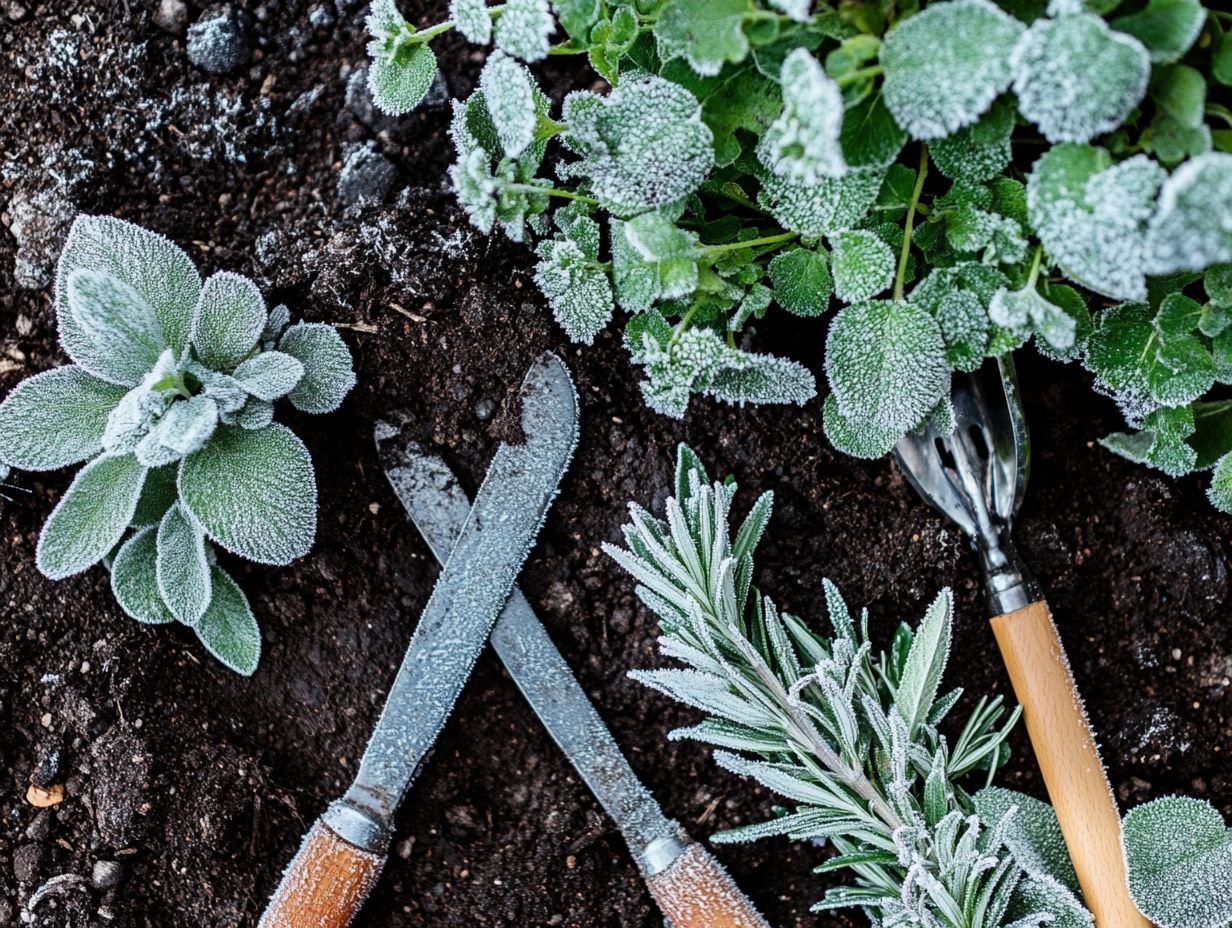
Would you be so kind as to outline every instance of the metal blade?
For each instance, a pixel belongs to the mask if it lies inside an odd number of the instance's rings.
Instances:
[[[492,632],[492,643],[514,681],[553,738],[624,835],[636,857],[644,854],[653,842],[674,838],[678,830],[637,778],[604,723],[522,593],[515,586]],[[390,435],[381,453],[387,477],[412,520],[439,561],[443,561],[455,536],[464,524],[471,504],[443,460],[422,453],[414,444],[404,447]]]
[[[341,803],[386,826],[454,705],[529,552],[576,445],[578,430],[577,396],[565,365],[553,354],[540,355],[520,388],[525,444],[499,446],[471,510],[419,620],[375,730],[364,753],[357,777]]]

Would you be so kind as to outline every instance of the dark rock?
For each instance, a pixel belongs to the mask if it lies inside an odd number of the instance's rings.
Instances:
[[[338,179],[337,195],[344,202],[354,204],[365,202],[379,203],[388,196],[397,180],[397,168],[377,150],[375,144],[370,142],[356,150],[349,156],[343,166]]]
[[[90,749],[94,762],[91,796],[97,835],[102,844],[113,847],[125,847],[135,842],[144,827],[139,818],[150,811],[150,770],[152,759],[144,741],[122,724],[117,724],[95,740]]]
[[[190,61],[207,72],[218,74],[225,74],[240,68],[249,60],[251,49],[243,16],[229,6],[215,6],[209,7],[188,30],[187,41],[187,51]]]
[[[123,864],[118,861],[110,860],[98,860],[93,864],[91,880],[93,886],[97,889],[106,889],[118,885],[122,878],[124,869]]]
[[[13,852],[13,870],[16,880],[21,883],[31,884],[38,882],[41,870],[46,857],[46,848],[39,844],[27,844],[19,847]]]

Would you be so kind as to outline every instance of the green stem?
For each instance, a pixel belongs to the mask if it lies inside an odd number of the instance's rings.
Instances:
[[[779,234],[771,235],[743,241],[736,241],[728,243],[702,246],[702,250],[708,255],[711,255],[751,248],[756,248],[775,245],[798,238],[799,233],[793,232],[784,232]]]
[[[919,167],[905,222],[903,241],[894,282],[893,297],[895,301],[902,302],[904,298],[905,275],[912,241],[915,215],[928,171],[929,159],[927,145],[921,143]]]
[[[558,188],[537,186],[532,184],[512,183],[503,188],[512,191],[552,196],[565,199],[573,200],[591,205],[599,206],[599,202],[597,199]]]
[[[700,306],[699,302],[693,302],[674,328],[672,336],[672,343],[677,343],[679,339],[689,327],[692,318]]]
[[[426,43],[437,36],[456,28],[456,22],[448,20],[423,29],[408,32],[398,37],[399,44],[409,45]],[[504,4],[486,8],[490,18],[496,19],[504,10]],[[409,23],[405,29],[414,29]]]
[[[866,78],[873,78],[884,74],[884,68],[879,65],[874,65],[852,71],[837,78],[836,83],[841,87],[845,87],[859,80]]]
[[[1029,278],[1027,284],[1027,289],[1034,290],[1037,281],[1042,259],[1042,243],[1037,246],[1029,274]]]
[[[1221,105],[1214,103],[1207,103],[1205,109],[1207,115],[1215,116],[1224,120],[1230,126],[1232,126],[1232,111]]]

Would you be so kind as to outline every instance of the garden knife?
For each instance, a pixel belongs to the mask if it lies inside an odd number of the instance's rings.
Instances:
[[[1150,928],[1130,898],[1120,839],[1120,818],[1071,669],[1046,601],[1017,555],[1010,538],[1013,520],[1023,497],[1029,465],[1029,440],[1011,356],[1002,355],[971,374],[955,373],[951,393],[954,427],[947,433],[931,422],[923,432],[906,434],[894,451],[904,475],[921,496],[974,540],[981,557],[993,631],[1023,713],[1032,745],[1089,909],[1098,928]]]
[[[656,801],[641,784],[603,722],[522,593],[515,586],[492,632],[492,644],[514,681],[553,738],[623,834],[650,891],[674,928],[767,928],[767,924],[714,857],[665,816]],[[435,556],[443,562],[468,515],[469,502],[444,461],[424,454],[414,445],[404,445],[394,427],[378,424],[377,439],[388,480]]]
[[[539,356],[521,386],[523,445],[501,444],[417,625],[351,787],[314,824],[287,869],[260,922],[260,928],[343,928],[349,924],[377,881],[387,855],[395,811],[453,707],[527,556],[570,460],[578,435],[577,395],[563,362],[550,353]]]

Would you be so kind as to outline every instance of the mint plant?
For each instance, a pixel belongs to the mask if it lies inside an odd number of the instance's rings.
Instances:
[[[631,502],[624,547],[604,548],[637,582],[637,596],[660,619],[660,653],[686,667],[632,672],[632,678],[706,714],[701,722],[668,735],[713,745],[717,764],[760,783],[794,805],[771,820],[714,835],[718,842],[746,841],[774,835],[832,845],[835,851],[815,872],[849,872],[851,884],[829,890],[813,911],[859,907],[874,925],[921,925],[936,928],[1019,928],[1047,924],[1068,928],[1093,927],[1055,813],[1047,803],[991,784],[1010,754],[1005,741],[1021,710],[1007,715],[1000,697],[979,699],[952,741],[939,730],[962,694],[940,689],[953,638],[951,595],[943,590],[915,629],[903,623],[895,631],[888,651],[873,654],[867,610],[856,620],[833,584],[823,580],[832,635],[821,635],[753,588],[754,553],[771,516],[772,494],[763,494],[734,532],[730,520],[736,482],[710,482],[698,457],[683,444],[678,451],[674,497],[667,499],[664,521]],[[1221,928],[1232,921],[1232,833],[1209,803],[1170,796],[1134,809],[1122,824],[1131,895],[1143,914],[1161,928]]]
[[[49,579],[64,579],[103,561],[109,566],[115,599],[126,613],[142,623],[180,622],[192,628],[206,648],[228,667],[247,676],[256,669],[260,653],[260,633],[245,594],[217,562],[213,546],[260,563],[285,565],[307,553],[315,537],[317,489],[309,452],[291,430],[273,421],[275,401],[284,398],[301,411],[320,414],[336,409],[355,382],[350,352],[332,325],[292,323],[285,305],[269,310],[254,282],[224,270],[202,281],[189,256],[168,239],[122,220],[82,215],[72,225],[57,270],[55,305],[61,344],[74,363],[35,375],[16,386],[0,406],[0,463],[26,471],[48,471],[86,462],[46,521],[38,542],[35,564]]]
[[[816,393],[811,373],[795,361],[754,352],[754,329],[777,313],[830,318],[823,365],[831,389],[823,410],[824,429],[837,447],[860,457],[879,457],[931,418],[948,423],[948,376],[1030,342],[1051,359],[1081,362],[1123,411],[1130,430],[1104,439],[1108,449],[1173,475],[1214,468],[1209,494],[1215,505],[1232,511],[1232,404],[1207,396],[1232,376],[1232,112],[1214,92],[1232,84],[1232,15],[1191,0],[922,0],[888,6],[876,0],[830,4],[805,0],[556,0],[514,0],[500,5],[454,0],[448,21],[416,28],[399,15],[393,0],[375,0],[370,17],[373,98],[388,113],[404,113],[422,99],[437,72],[431,39],[455,28],[475,44],[496,43],[473,96],[454,105],[452,186],[474,225],[535,246],[536,280],[569,338],[588,344],[621,311],[629,354],[645,375],[642,390],[653,409],[680,417],[696,392],[731,402],[804,402]],[[556,109],[525,65],[549,56],[583,56],[611,90],[571,92]]]

